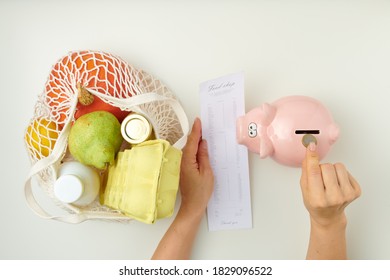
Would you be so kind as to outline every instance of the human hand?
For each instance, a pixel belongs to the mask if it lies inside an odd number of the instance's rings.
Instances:
[[[213,172],[210,165],[206,141],[202,139],[201,124],[200,119],[196,118],[193,125],[192,130],[188,137],[186,145],[183,149],[183,153],[181,163],[180,178],[181,205],[177,215],[160,242],[151,259],[189,259],[194,241],[203,215],[213,190],[214,182]]]
[[[346,219],[344,211],[346,206],[361,195],[361,190],[359,184],[342,163],[330,164],[320,164],[318,156],[316,152],[316,145],[311,142],[307,149],[305,158],[302,165],[302,173],[300,182],[304,203],[310,215],[312,224],[324,227],[327,227],[336,224],[346,225]]]
[[[210,164],[207,146],[207,142],[202,139],[201,122],[199,118],[196,118],[193,125],[192,130],[188,137],[186,145],[183,149],[183,154],[181,163],[180,180],[180,186],[181,198],[182,200],[180,210],[188,214],[201,215],[203,214],[213,191],[214,183],[214,178],[212,169]]]

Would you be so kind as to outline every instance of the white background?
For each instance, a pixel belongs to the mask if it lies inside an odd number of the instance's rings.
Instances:
[[[72,225],[40,219],[28,208],[23,196],[23,185],[30,166],[23,140],[24,130],[33,113],[33,106],[43,87],[52,65],[69,51],[87,49],[107,51],[118,55],[138,68],[142,68],[159,78],[178,96],[191,121],[200,114],[198,87],[203,81],[241,70],[245,72],[246,110],[290,94],[301,94],[314,97],[322,101],[332,113],[341,128],[341,136],[325,160],[332,162],[343,161],[362,185],[363,195],[348,207],[348,254],[351,259],[390,259],[390,174],[389,170],[390,118],[390,1],[178,1],[10,1],[1,0],[0,5],[0,30],[1,140],[0,233],[0,259],[148,259],[173,219],[164,219],[151,226],[136,222],[128,224],[88,221],[78,225]],[[193,259],[301,259],[305,257],[309,233],[308,214],[303,205],[299,185],[300,170],[281,166],[270,159],[261,160],[253,153],[249,157],[253,219],[253,230],[208,232],[206,219],[203,219],[192,255]]]

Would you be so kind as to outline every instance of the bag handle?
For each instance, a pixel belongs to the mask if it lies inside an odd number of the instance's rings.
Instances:
[[[31,181],[33,176],[48,167],[52,168],[52,172],[56,174],[59,163],[59,160],[66,150],[68,135],[70,130],[72,119],[69,117],[62,130],[50,155],[37,161],[31,168],[27,178],[25,182],[25,186],[24,190],[27,203],[31,210],[37,215],[45,219],[51,219],[73,224],[80,223],[88,219],[124,219],[128,220],[129,218],[119,214],[113,216],[113,213],[82,213],[77,208],[69,206],[75,213],[64,216],[53,216],[47,213],[38,203],[33,194]],[[175,99],[164,96],[153,92],[136,95],[126,99],[117,98],[103,94],[91,89],[87,89],[88,91],[104,100],[105,99],[124,107],[130,108],[134,107],[141,111],[143,111],[137,106],[144,104],[157,101],[164,101],[169,103],[176,114],[178,118],[184,135],[172,145],[176,148],[182,149],[187,141],[187,136],[189,129],[188,119],[180,103]],[[77,95],[74,95],[71,108],[70,109],[70,115],[73,116],[78,102]]]
[[[55,220],[72,224],[80,223],[86,220],[93,219],[104,219],[129,220],[129,217],[124,216],[118,213],[95,213],[89,212],[85,213],[78,211],[78,209],[69,205],[67,206],[75,212],[74,214],[69,214],[65,216],[53,216],[49,214],[44,210],[42,208],[38,203],[35,198],[32,191],[31,178],[26,181],[25,188],[25,194],[26,200],[31,210],[33,210],[40,218],[46,219]]]

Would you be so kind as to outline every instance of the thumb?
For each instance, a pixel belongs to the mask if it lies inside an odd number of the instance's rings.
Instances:
[[[204,139],[202,139],[199,144],[198,152],[197,157],[198,162],[200,171],[202,172],[206,170],[210,170],[211,168],[209,157],[208,149],[208,145],[206,140]]]
[[[200,119],[196,118],[193,124],[192,129],[189,135],[188,134],[187,142],[184,148],[183,149],[183,154],[182,161],[186,164],[196,164],[197,160],[197,152],[199,144],[199,142],[201,138],[201,126]]]

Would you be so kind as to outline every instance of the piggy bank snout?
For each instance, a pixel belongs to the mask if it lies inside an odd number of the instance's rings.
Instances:
[[[236,121],[236,137],[238,144],[244,145],[245,146],[252,152],[259,153],[260,151],[260,137],[258,129],[259,129],[257,122],[253,121],[254,120],[251,121],[252,118],[247,115],[239,117],[238,117]]]
[[[237,119],[236,124],[236,135],[237,141],[239,144],[243,144],[247,145],[249,140],[250,141],[254,139],[252,138],[256,138],[258,135],[258,127],[257,123],[252,121],[248,121],[245,116],[242,116]]]

